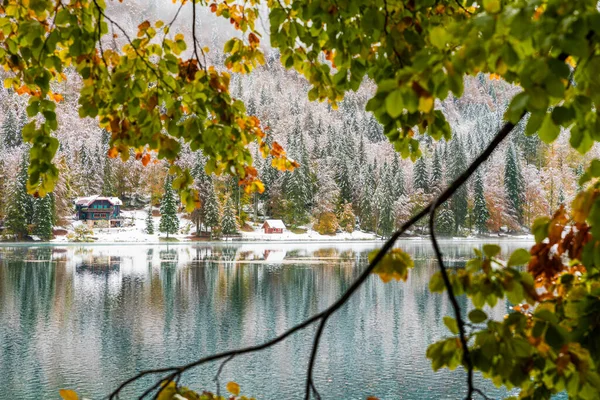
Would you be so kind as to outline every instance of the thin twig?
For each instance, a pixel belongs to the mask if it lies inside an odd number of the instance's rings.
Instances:
[[[367,267],[342,295],[339,299],[325,310],[316,314],[302,322],[292,327],[280,335],[261,344],[238,349],[231,350],[208,356],[182,366],[170,368],[162,372],[176,371],[167,376],[162,378],[151,388],[150,393],[158,387],[162,382],[171,380],[176,376],[188,370],[210,362],[225,358],[259,351],[271,347],[320,320],[326,319],[344,305],[357,289],[361,287],[376,266],[388,251],[392,249],[398,238],[418,221],[427,216],[435,203],[442,204],[447,200],[468,180],[481,164],[485,162],[502,141],[506,138],[516,125],[507,121],[486,148],[456,180],[440,195],[436,201],[431,203],[410,219],[384,243],[381,249]],[[123,388],[147,374],[161,372],[156,370],[148,370],[138,374],[119,386],[108,398],[113,400]]]
[[[463,362],[467,368],[467,393],[466,400],[471,400],[474,391],[473,378],[473,364],[470,355],[465,330],[465,323],[462,317],[460,308],[446,269],[443,262],[443,257],[436,238],[435,231],[435,211],[440,204],[437,199],[432,206],[429,215],[429,226],[431,239],[440,270],[448,295],[450,301],[452,305],[459,331],[459,336],[463,352]]]
[[[230,361],[236,356],[232,355],[223,361],[218,369],[217,373],[215,376],[214,380],[216,383],[217,388],[216,392],[217,398],[220,397],[220,387],[219,378],[226,364]]]

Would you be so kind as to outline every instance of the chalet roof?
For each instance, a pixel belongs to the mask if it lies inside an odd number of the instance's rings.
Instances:
[[[113,205],[121,205],[123,204],[121,200],[117,197],[105,197],[97,195],[93,195],[95,196],[81,197],[75,199],[75,204],[77,205],[88,206],[92,204],[96,201],[102,200],[106,200],[107,201]]]
[[[285,225],[282,220],[278,219],[269,219],[265,221],[262,227],[263,227],[264,229],[265,225],[271,228],[281,229],[285,229],[286,228]]]

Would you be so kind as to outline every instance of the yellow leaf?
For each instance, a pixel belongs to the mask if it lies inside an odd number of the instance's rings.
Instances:
[[[177,41],[184,40],[184,35],[180,33],[176,34],[174,38],[176,42]]]
[[[227,391],[228,391],[234,395],[236,396],[239,395],[240,391],[240,387],[237,383],[233,382],[229,382],[226,386]]]
[[[58,392],[63,400],[78,400],[79,398],[76,392],[72,390],[68,390],[62,389]]]
[[[430,112],[433,108],[434,101],[433,97],[420,97],[419,100],[418,110],[424,113],[426,113]]]
[[[387,253],[379,262],[373,271],[373,273],[379,275],[383,282],[386,283],[392,280],[392,279],[406,281],[408,274],[408,269],[414,268],[414,262],[408,254],[402,250],[396,248]],[[369,261],[371,262],[375,258],[379,251],[378,249],[369,254]]]

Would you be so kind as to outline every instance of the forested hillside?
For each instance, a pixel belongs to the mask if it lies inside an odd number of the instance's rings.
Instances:
[[[452,124],[452,141],[433,142],[429,136],[420,138],[422,157],[415,161],[402,159],[383,134],[382,128],[371,114],[363,110],[374,89],[367,83],[360,91],[347,96],[336,110],[324,103],[309,103],[307,96],[308,86],[302,77],[281,67],[277,51],[265,49],[267,63],[249,76],[232,74],[232,95],[245,100],[249,113],[260,118],[268,134],[268,141],[280,143],[301,166],[292,172],[281,172],[271,166],[271,159],[262,160],[255,148],[255,162],[265,186],[265,193],[249,195],[240,190],[236,179],[205,175],[203,156],[185,148],[177,163],[192,169],[201,197],[201,208],[190,216],[207,227],[218,227],[229,199],[242,225],[248,219],[270,216],[283,219],[289,226],[310,225],[325,233],[359,228],[386,236],[434,197],[447,183],[461,173],[486,144],[500,125],[508,101],[517,90],[485,74],[466,82],[465,95],[460,100],[450,99],[436,105]],[[36,218],[45,214],[34,210],[47,206],[54,210],[54,221],[60,225],[72,212],[72,200],[77,196],[99,194],[122,197],[128,207],[139,207],[151,200],[156,206],[162,197],[168,167],[166,163],[133,156],[126,161],[109,157],[109,135],[91,119],[80,119],[77,110],[78,79],[76,74],[66,72],[67,80],[54,89],[64,98],[58,106],[60,147],[57,157],[61,177],[49,204],[41,204],[49,200],[35,200],[26,194],[24,172],[27,166],[27,148],[20,137],[25,118],[26,98],[6,89],[0,90],[0,216],[8,227],[23,229],[23,224],[42,225]],[[438,213],[440,234],[457,235],[505,231],[522,232],[536,216],[548,214],[561,203],[568,204],[576,189],[577,176],[583,172],[585,160],[570,147],[568,132],[550,145],[543,144],[536,136],[526,136],[521,125],[470,183],[461,189]],[[145,17],[152,18],[163,10],[136,2],[111,5],[111,12],[127,26],[134,27]],[[202,25],[202,37],[211,44],[209,62],[222,69],[223,59],[219,51],[230,32],[222,32],[220,25]],[[119,35],[106,46],[120,47]],[[187,27],[185,10],[177,24]],[[595,148],[585,158],[598,156]]]

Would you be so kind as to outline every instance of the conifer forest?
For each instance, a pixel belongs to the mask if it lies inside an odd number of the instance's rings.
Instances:
[[[241,226],[248,220],[262,220],[265,216],[281,219],[291,227],[310,226],[323,233],[359,229],[386,237],[426,204],[463,170],[484,148],[501,125],[509,100],[519,89],[489,75],[482,74],[466,80],[464,96],[459,99],[451,97],[436,105],[451,123],[452,140],[435,142],[428,136],[416,133],[422,156],[415,160],[402,158],[383,133],[383,128],[365,106],[375,88],[367,83],[358,91],[349,93],[336,110],[326,103],[309,102],[306,93],[309,87],[303,79],[280,64],[277,50],[266,49],[266,63],[249,75],[233,74],[231,84],[232,96],[244,100],[249,114],[258,117],[264,124],[268,142],[280,143],[300,166],[292,172],[273,169],[271,157],[263,159],[256,148],[252,150],[256,168],[265,188],[261,194],[246,194],[238,185],[239,178],[206,174],[204,157],[184,144],[176,163],[190,169],[201,198],[201,209],[189,217],[200,220],[199,226],[218,227],[226,209],[232,209]],[[50,200],[35,199],[25,192],[28,145],[23,143],[21,132],[26,120],[26,100],[10,89],[0,89],[0,216],[14,232],[22,232],[31,224],[45,238],[51,224],[63,225],[73,213],[72,200],[77,197],[97,194],[120,197],[130,208],[160,206],[169,164],[154,158],[149,162],[132,156],[126,161],[109,157],[109,133],[99,128],[94,120],[78,118],[77,75],[66,70],[67,80],[56,88],[64,98],[56,108],[61,122],[57,132],[60,144],[56,157],[60,179]],[[457,236],[525,233],[536,217],[548,214],[560,204],[570,204],[587,161],[595,156],[595,149],[582,158],[569,144],[569,135],[561,135],[553,144],[545,144],[535,135],[524,135],[525,119],[480,171],[439,210],[437,228],[441,236]],[[211,64],[218,65],[223,62],[222,46],[229,33],[226,24],[213,23],[201,31],[213,50],[207,54]],[[138,15],[151,17],[160,13],[157,3],[129,1],[112,7],[116,19]],[[177,21],[185,32],[186,15]],[[423,226],[417,226],[412,234],[421,235]],[[51,209],[51,213],[33,211]]]

